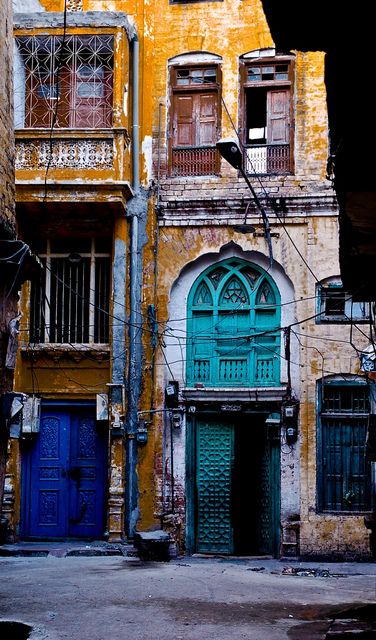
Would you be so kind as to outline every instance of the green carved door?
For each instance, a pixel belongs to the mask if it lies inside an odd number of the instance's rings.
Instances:
[[[205,419],[197,422],[196,439],[197,456],[196,461],[197,519],[196,550],[200,552],[221,553],[233,553],[233,537],[231,509],[232,475],[234,452],[234,430],[233,425],[223,421],[214,419]]]
[[[279,465],[279,435],[270,427],[264,429],[265,436],[262,440],[259,459],[260,461],[260,483],[259,506],[258,529],[258,546],[257,553],[268,555],[278,555],[279,541],[279,526],[280,498]]]

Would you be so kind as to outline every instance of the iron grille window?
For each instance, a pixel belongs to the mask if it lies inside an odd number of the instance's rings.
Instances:
[[[292,172],[292,146],[291,71],[291,61],[285,59],[277,60],[271,59],[245,65],[243,71],[244,121],[245,169],[248,174],[287,174]]]
[[[56,128],[107,128],[112,126],[113,96],[113,35],[74,35],[62,36],[46,35],[44,36],[22,36],[16,38],[15,75],[15,103],[16,127],[32,128],[37,127],[46,128],[51,127],[53,122]]]
[[[72,343],[76,344],[109,343],[109,333],[110,261],[108,242],[101,240],[70,242],[74,249],[68,253],[62,251],[59,242],[48,242],[46,254],[40,256],[45,267],[41,282],[32,283],[30,310],[30,343]]]
[[[367,385],[357,384],[331,384],[326,382],[320,390],[321,409],[320,414],[318,437],[318,494],[320,511],[349,512],[363,512],[371,509],[371,474],[370,463],[366,461],[366,436],[369,411],[369,393]]]

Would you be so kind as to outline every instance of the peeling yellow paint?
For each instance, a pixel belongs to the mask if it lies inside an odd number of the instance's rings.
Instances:
[[[204,52],[220,56],[222,104],[221,110],[220,135],[234,137],[240,126],[239,59],[245,53],[274,46],[260,0],[237,0],[233,2],[168,4],[166,0],[134,1],[83,0],[83,11],[123,11],[136,26],[140,43],[140,170],[142,185],[148,189],[156,179],[157,166],[161,165],[160,197],[173,203],[221,199],[229,222],[214,219],[211,212],[196,222],[194,210],[185,214],[185,219],[172,215],[156,221],[154,193],[150,198],[143,261],[143,290],[142,311],[146,328],[148,304],[155,304],[161,340],[153,354],[147,327],[143,333],[144,356],[140,411],[164,408],[165,364],[161,349],[163,331],[169,318],[171,290],[188,266],[209,255],[216,259],[221,249],[231,246],[251,259],[267,262],[267,248],[260,216],[251,213],[247,220],[256,227],[258,235],[242,235],[233,230],[232,201],[242,199],[245,208],[251,196],[234,170],[222,161],[220,176],[170,178],[167,173],[171,115],[169,72],[171,59],[182,54]],[[328,150],[328,130],[324,76],[324,54],[320,52],[295,52],[294,91],[294,175],[266,176],[254,181],[255,188],[276,198],[287,197],[298,203],[281,221],[270,211],[275,268],[291,283],[292,297],[285,303],[294,305],[294,317],[298,321],[293,370],[297,382],[294,391],[300,400],[299,449],[295,462],[299,469],[300,550],[306,554],[356,551],[367,555],[368,537],[361,517],[316,514],[316,383],[325,372],[356,372],[357,366],[350,345],[326,343],[324,363],[319,351],[324,350],[320,338],[348,340],[348,327],[315,324],[315,281],[339,273],[337,216],[329,205],[316,212],[315,203],[333,196],[331,186],[325,179]],[[114,118],[115,131],[96,131],[97,138],[113,144],[113,162],[107,168],[51,169],[49,179],[53,186],[53,201],[59,203],[69,201],[87,204],[118,205],[113,239],[120,238],[129,246],[128,223],[124,216],[131,193],[130,139],[132,122],[128,47],[123,31],[115,30]],[[54,364],[51,356],[33,362],[24,351],[19,356],[15,387],[29,393],[36,392],[36,379],[44,397],[93,398],[111,378],[111,362],[73,362],[66,353]],[[137,528],[146,529],[161,526],[163,511],[166,418],[162,412],[148,416],[148,444],[139,447],[138,472],[140,517]],[[123,440],[119,438],[110,442],[109,529],[114,540],[121,537],[124,525],[123,507],[125,455]],[[44,171],[34,166],[18,170],[18,201],[32,205],[41,201],[43,194]],[[13,444],[9,472],[14,479],[15,504],[19,504],[19,457]],[[182,502],[176,515],[174,534],[184,546],[185,510]],[[47,11],[63,11],[63,0],[42,0]],[[28,327],[27,285],[23,293],[23,327]],[[17,526],[20,507],[15,507],[12,523]],[[311,215],[304,208],[304,199],[313,203]],[[179,478],[177,491],[184,496],[184,482]],[[75,132],[76,139],[85,138],[89,132]],[[29,132],[29,138],[38,140],[41,134]]]

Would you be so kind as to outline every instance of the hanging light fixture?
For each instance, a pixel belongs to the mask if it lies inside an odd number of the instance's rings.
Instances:
[[[247,220],[248,212],[251,202],[249,202],[246,207],[245,212],[244,220],[241,224],[235,225],[233,225],[233,229],[237,232],[242,234],[246,234],[255,233],[256,229],[253,225],[247,223]]]

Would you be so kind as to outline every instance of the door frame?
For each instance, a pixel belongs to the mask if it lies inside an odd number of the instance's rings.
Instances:
[[[32,454],[31,450],[35,442],[35,437],[21,445],[20,449],[21,457],[21,480],[20,517],[20,524],[19,528],[21,540],[40,540],[41,538],[34,536],[30,536],[30,528],[31,524],[29,511],[31,503],[31,460]],[[96,404],[94,400],[48,400],[42,398],[41,407],[41,414],[43,409],[58,408],[68,410],[69,406],[73,409],[84,408],[91,408],[95,411]],[[62,538],[54,537],[48,539],[62,541]],[[39,433],[35,436],[39,437]]]
[[[254,415],[264,415],[266,419],[269,414],[276,410],[276,406],[267,408],[255,410],[245,410],[235,414],[222,412],[217,408],[209,410],[198,410],[193,414],[187,414],[186,433],[186,453],[185,457],[186,471],[186,550],[189,555],[196,553],[196,457],[197,453],[196,448],[196,425],[198,420],[210,417],[214,418],[218,417],[220,420],[235,423],[240,416],[247,417]],[[280,446],[271,447],[271,458],[272,478],[274,481],[278,480],[278,496],[273,502],[272,510],[273,524],[272,539],[273,557],[278,558],[280,555],[280,530],[281,508],[281,451]],[[264,429],[268,429],[267,424]],[[280,405],[277,410],[280,411]],[[236,458],[233,463],[236,464]]]

